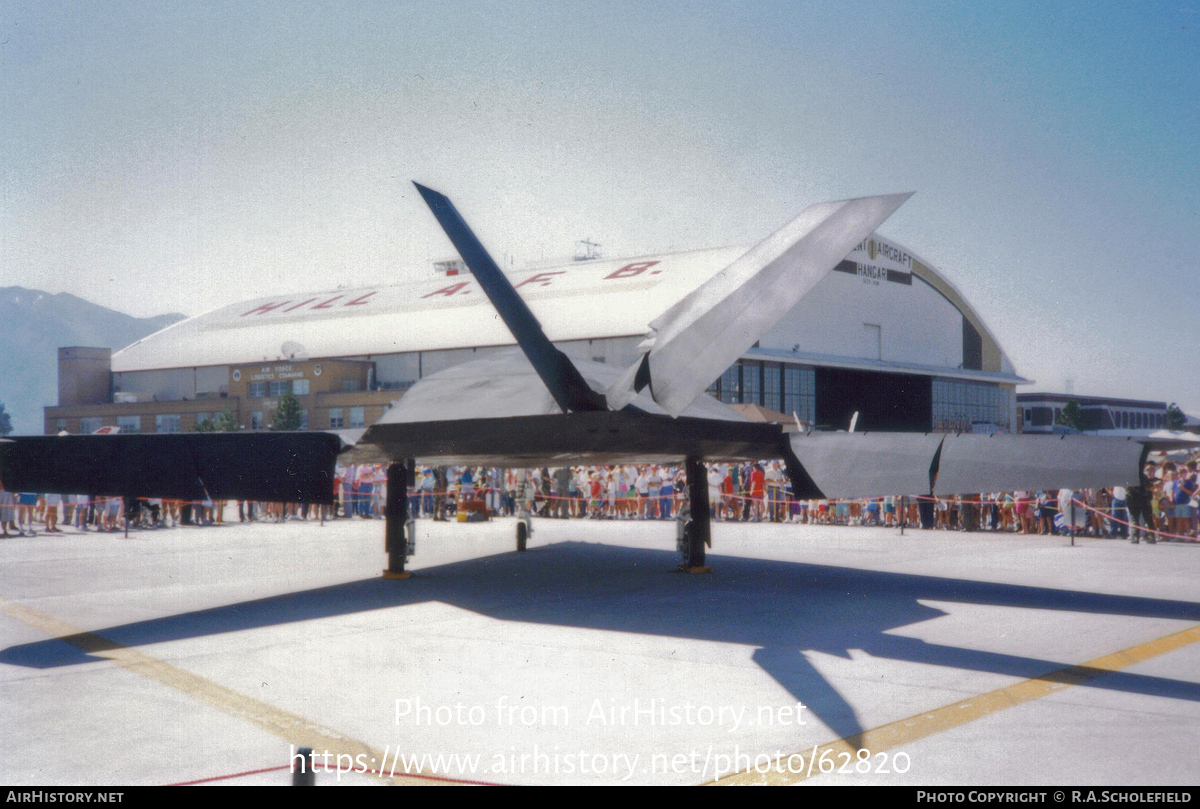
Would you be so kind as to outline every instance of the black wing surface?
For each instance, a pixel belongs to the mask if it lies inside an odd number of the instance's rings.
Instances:
[[[11,437],[0,444],[0,479],[7,490],[24,492],[154,497],[190,500],[247,500],[322,503],[332,502],[334,466],[343,441],[334,434],[298,432],[294,433],[205,433]]]

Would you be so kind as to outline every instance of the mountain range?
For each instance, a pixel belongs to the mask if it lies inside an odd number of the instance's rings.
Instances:
[[[57,348],[67,346],[109,347],[115,351],[184,318],[182,314],[175,313],[140,319],[90,302],[68,293],[53,294],[16,286],[0,287],[0,400],[11,417],[14,434],[41,434],[43,430],[43,407],[57,403]]]

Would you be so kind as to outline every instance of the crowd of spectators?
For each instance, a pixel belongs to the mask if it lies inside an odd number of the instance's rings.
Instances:
[[[1195,459],[1147,464],[1142,486],[1095,489],[999,492],[934,498],[889,496],[848,500],[795,499],[782,463],[708,464],[706,486],[714,520],[824,525],[905,526],[938,530],[1010,532],[1020,534],[1072,534],[1154,541],[1159,537],[1194,539],[1200,535],[1200,480]],[[687,485],[684,470],[658,464],[518,469],[452,466],[419,468],[407,494],[411,518],[476,520],[525,512],[542,517],[632,520],[672,520],[687,503]],[[63,524],[78,530],[124,531],[127,516],[134,527],[223,524],[228,503],[6,492],[0,487],[0,527],[4,535],[33,536],[36,524],[46,533],[61,533]],[[341,518],[384,519],[387,488],[386,468],[378,463],[336,467],[333,506],[236,501],[238,521],[278,522]]]
[[[793,498],[792,484],[780,462],[708,465],[706,482],[713,519],[721,521],[920,527],[936,530],[1009,532],[1019,534],[1065,534],[1154,540],[1155,533],[1184,538],[1196,538],[1200,530],[1197,461],[1148,463],[1143,486],[984,493],[939,498],[887,496],[849,500],[809,500]],[[672,519],[687,501],[685,472],[671,466],[629,465],[522,469],[474,467],[419,468],[409,492],[410,517],[452,520],[459,511],[490,516],[510,516],[522,506],[532,514],[544,517],[633,520]],[[381,467],[368,467],[368,473],[350,468],[339,479],[342,513],[381,517],[387,481]],[[358,483],[367,474],[370,488]]]

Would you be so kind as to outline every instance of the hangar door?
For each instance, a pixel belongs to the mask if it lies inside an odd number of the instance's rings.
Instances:
[[[823,429],[847,429],[854,411],[860,413],[855,431],[891,431],[928,432],[932,425],[932,377],[823,367],[816,367],[815,372],[816,424]]]

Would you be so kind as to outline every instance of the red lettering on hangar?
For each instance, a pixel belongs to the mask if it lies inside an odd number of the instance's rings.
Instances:
[[[643,274],[652,267],[661,262],[657,261],[648,261],[628,264],[623,267],[604,277],[605,280],[634,277]],[[661,273],[661,270],[654,270],[648,275],[657,275]]]
[[[291,299],[277,303],[261,305],[242,314],[243,317],[252,314],[264,314],[279,308],[291,302]]]
[[[376,295],[378,291],[371,291],[352,300],[337,304],[335,302],[345,297],[344,295],[337,295],[309,307],[313,309],[329,309],[338,306],[359,306],[368,304],[372,296]],[[243,313],[242,317],[254,314],[261,315],[277,310],[292,303],[292,298],[278,302],[265,303]],[[321,299],[315,297],[311,297],[282,310],[286,313],[299,309]]]
[[[464,281],[445,287],[422,296],[422,300],[436,295],[441,295],[449,297],[459,294],[469,294],[470,290],[463,289],[471,285],[469,281]]]
[[[565,271],[549,271],[545,272],[540,272],[533,275],[514,286],[514,290],[529,284],[536,284],[539,286],[549,286],[554,279],[554,276],[565,274]]]

